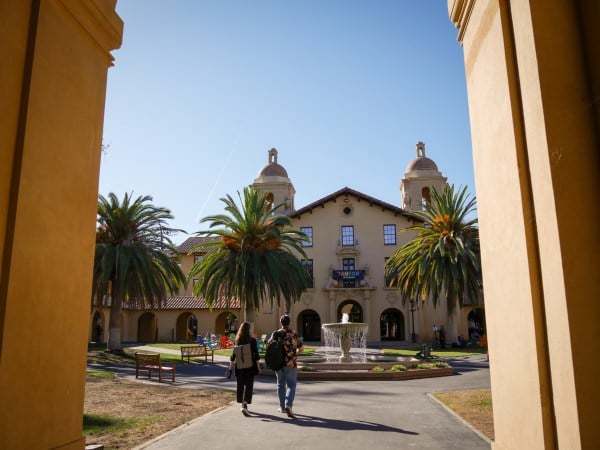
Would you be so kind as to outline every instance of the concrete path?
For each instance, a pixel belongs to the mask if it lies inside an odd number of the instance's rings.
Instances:
[[[319,450],[340,447],[346,450],[363,449],[491,449],[489,440],[466,424],[428,394],[439,391],[489,388],[489,370],[485,354],[448,360],[458,373],[453,376],[416,380],[394,381],[302,381],[298,382],[294,411],[298,418],[292,419],[277,411],[278,403],[274,377],[256,377],[253,404],[248,407],[252,417],[243,417],[236,403],[201,417],[149,442],[144,443],[136,448],[153,450],[164,449],[260,449],[265,450],[286,448]],[[228,389],[235,390],[235,376],[229,380],[223,377],[227,364],[227,358],[215,356],[215,364],[178,364],[176,385],[188,387]],[[121,377],[134,378],[135,369],[114,367]]]

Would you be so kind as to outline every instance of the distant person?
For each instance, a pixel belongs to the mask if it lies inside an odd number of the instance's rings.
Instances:
[[[458,344],[460,348],[465,348],[467,343],[466,342],[465,338],[462,336],[464,335],[460,335],[458,339]]]
[[[441,326],[438,331],[439,336],[440,348],[444,349],[446,346],[446,332],[444,326]]]
[[[103,333],[103,328],[102,324],[100,320],[98,320],[96,324],[96,330],[95,328],[96,334],[96,343],[102,343]]]
[[[294,418],[293,407],[297,382],[297,354],[303,352],[303,344],[296,331],[290,328],[291,318],[287,315],[283,315],[280,319],[281,328],[273,332],[269,341],[278,340],[283,346],[285,350],[285,364],[281,369],[276,371],[277,385],[280,412],[285,412],[290,418]]]
[[[235,346],[242,346],[249,344],[250,352],[244,352],[250,359],[250,367],[246,367],[236,354],[235,349],[231,354],[229,367],[227,376],[230,377],[232,370],[235,365],[235,375],[237,379],[237,388],[236,397],[237,403],[241,403],[241,412],[247,417],[249,416],[248,405],[252,403],[254,379],[257,374],[260,374],[258,345],[256,339],[250,335],[250,322],[244,322],[239,329],[234,342]]]

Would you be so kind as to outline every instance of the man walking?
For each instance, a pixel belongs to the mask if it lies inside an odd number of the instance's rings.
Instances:
[[[295,417],[292,410],[295,395],[297,380],[297,354],[303,352],[303,344],[296,331],[290,328],[291,318],[287,315],[283,315],[280,319],[281,328],[273,332],[269,341],[277,340],[284,349],[284,364],[282,368],[276,371],[277,384],[279,403],[281,412],[285,412],[291,418]]]

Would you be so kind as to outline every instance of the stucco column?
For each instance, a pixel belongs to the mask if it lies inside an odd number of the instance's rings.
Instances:
[[[115,12],[116,0],[5,0],[0,3],[0,50],[3,62],[0,67],[0,250],[2,254],[0,296],[0,445],[4,448],[83,448],[82,425],[87,340],[90,315],[90,300],[99,168],[107,72],[112,63],[111,50],[120,46],[123,24]]]
[[[597,339],[600,332],[600,280],[597,269],[600,241],[596,238],[600,217],[600,159],[598,143],[600,8],[598,1],[545,0],[449,0],[450,17],[459,29],[458,37],[464,49],[479,216],[494,415],[496,449],[589,448],[597,447],[597,380],[600,376]]]

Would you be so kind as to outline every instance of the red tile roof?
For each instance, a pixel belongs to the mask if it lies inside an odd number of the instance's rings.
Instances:
[[[132,307],[128,305],[124,305],[124,308],[129,309],[150,309],[171,310],[210,309],[205,299],[192,296],[178,296],[176,297],[167,297],[165,302],[161,304],[158,308],[152,308],[149,304],[144,305],[139,308]],[[212,309],[240,309],[239,301],[236,299],[231,299],[228,301],[225,299],[220,299],[217,303],[213,304]]]
[[[176,248],[180,254],[186,254],[190,252],[193,248],[204,242],[213,240],[217,239],[215,237],[193,236],[188,238]]]

